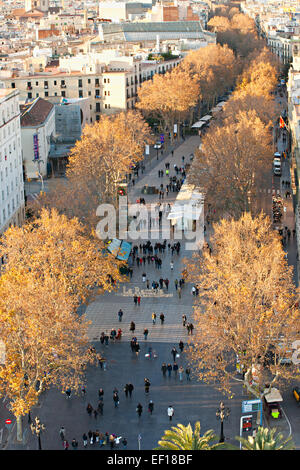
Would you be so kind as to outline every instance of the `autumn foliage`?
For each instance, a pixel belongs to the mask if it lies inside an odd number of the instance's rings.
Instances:
[[[248,212],[238,220],[222,221],[214,226],[214,233],[211,240],[212,254],[205,250],[201,256],[197,254],[190,260],[186,260],[186,269],[188,273],[188,280],[200,287],[194,310],[195,334],[192,339],[192,344],[188,354],[196,369],[198,378],[208,383],[214,383],[216,387],[231,394],[231,379],[236,376],[236,361],[238,357],[245,373],[255,367],[258,378],[257,383],[258,389],[262,390],[265,384],[292,378],[296,370],[294,365],[283,367],[278,359],[285,357],[286,351],[291,349],[291,342],[296,339],[299,331],[299,310],[296,302],[298,298],[292,278],[292,267],[288,266],[278,234],[272,230],[270,220],[262,214],[253,219]],[[273,354],[274,361],[264,361],[271,350]]]
[[[0,370],[0,391],[2,396],[6,395],[12,411],[20,423],[20,417],[29,412],[32,407],[37,404],[38,398],[44,389],[54,385],[64,390],[67,386],[76,389],[80,383],[84,383],[84,369],[91,358],[88,349],[87,329],[89,325],[84,316],[79,316],[76,312],[79,305],[90,300],[93,294],[113,289],[111,275],[116,283],[122,280],[119,270],[120,264],[113,256],[105,252],[102,242],[86,235],[83,226],[75,219],[71,220],[54,209],[50,212],[44,209],[40,217],[20,228],[16,227],[9,228],[2,237],[0,249],[1,256],[5,256],[7,261],[2,270],[0,280],[0,336],[5,348],[5,361]]]

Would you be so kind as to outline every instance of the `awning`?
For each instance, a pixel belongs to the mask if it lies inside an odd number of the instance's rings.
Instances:
[[[202,121],[199,121],[195,122],[192,126],[192,128],[200,128],[206,123]]]
[[[203,116],[200,120],[201,121],[207,122],[208,121],[213,118],[212,117],[211,115],[207,115]]]
[[[129,257],[131,251],[132,245],[132,243],[128,242],[118,239],[112,239],[107,245],[107,250],[111,253],[119,260],[123,261],[127,261]]]
[[[267,403],[278,402],[282,402],[283,400],[282,396],[280,392],[277,388],[273,387],[272,387],[269,392],[267,392],[264,396]]]
[[[220,102],[215,106],[218,107],[222,108],[226,103],[226,101],[222,101]]]

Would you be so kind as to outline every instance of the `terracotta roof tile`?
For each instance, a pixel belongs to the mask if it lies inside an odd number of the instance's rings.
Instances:
[[[29,103],[20,106],[21,112],[21,127],[28,127],[41,125],[47,118],[54,106],[53,104],[41,98],[37,98]]]

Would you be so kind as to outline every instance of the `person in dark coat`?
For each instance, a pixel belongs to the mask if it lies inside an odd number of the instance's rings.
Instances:
[[[148,410],[152,416],[152,414],[154,409],[154,405],[152,400],[150,400],[148,406]]]
[[[130,398],[132,396],[132,392],[134,388],[133,384],[131,383],[128,384],[128,390]]]
[[[139,403],[137,406],[136,410],[138,414],[139,418],[141,416],[143,409],[142,405]]]
[[[161,368],[164,378],[166,376],[167,368],[167,367],[165,363],[163,363]]]
[[[145,392],[146,394],[149,393],[149,388],[151,384],[150,383],[149,379],[147,378],[144,379]]]
[[[89,402],[86,408],[87,411],[90,416],[91,416],[92,412],[93,412],[93,408],[91,404]]]

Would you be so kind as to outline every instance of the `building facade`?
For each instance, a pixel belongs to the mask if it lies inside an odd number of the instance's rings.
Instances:
[[[22,153],[19,101],[19,94],[18,90],[5,89],[1,88],[0,91],[0,234],[4,232],[9,226],[14,225],[20,226],[23,222],[25,217],[25,209],[23,176]]]

